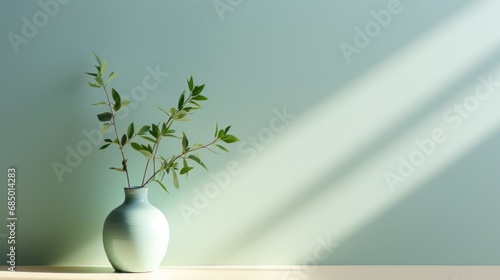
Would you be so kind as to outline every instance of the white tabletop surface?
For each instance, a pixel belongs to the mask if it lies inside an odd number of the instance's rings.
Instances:
[[[500,266],[311,266],[307,267],[301,266],[177,266],[162,267],[155,272],[147,273],[115,273],[111,267],[60,266],[28,266],[16,267],[16,272],[8,272],[7,267],[2,266],[0,272],[0,279],[49,279],[53,280],[64,279],[84,279],[88,280],[97,279],[111,279],[115,280],[128,279],[175,280],[230,280],[269,280],[273,279],[288,280],[382,280],[500,280]]]

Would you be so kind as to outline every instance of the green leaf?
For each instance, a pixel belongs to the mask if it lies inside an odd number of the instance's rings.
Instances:
[[[161,110],[163,112],[169,116],[170,116],[170,113],[158,106],[156,107]]]
[[[188,81],[188,87],[191,93],[193,90],[193,86],[194,84],[193,79],[193,78],[192,75]]]
[[[192,100],[196,100],[201,101],[208,100],[208,98],[202,95],[196,95],[198,96],[194,96],[193,95]]]
[[[153,157],[152,153],[146,150],[139,150],[137,151],[144,155],[147,159],[152,159]]]
[[[140,135],[141,137],[153,143],[157,142],[152,138],[147,136],[146,136]]]
[[[94,106],[99,105],[108,105],[108,103],[103,101],[104,102],[100,102],[92,104],[90,104]]]
[[[121,102],[121,98],[118,92],[113,88],[112,89],[112,96],[114,101],[117,102]]]
[[[177,175],[175,169],[172,169],[173,183],[175,188],[178,189],[179,189],[179,184]]]
[[[121,168],[111,167],[110,168],[110,169],[121,172],[125,172],[125,170]]]
[[[101,75],[97,75],[95,78],[95,80],[99,86],[103,87],[104,86],[103,83],[102,77]]]
[[[87,82],[90,87],[96,88],[100,88],[101,86],[100,85],[88,82]]]
[[[220,129],[218,133],[217,138],[220,138],[224,136],[225,134],[224,130],[222,129]]]
[[[130,100],[126,99],[127,100],[123,100],[121,103],[121,107],[129,106],[128,105],[132,102]]]
[[[165,131],[161,134],[164,136],[171,137],[175,137],[174,132],[175,134],[175,130],[171,129],[169,129]]]
[[[96,73],[84,72],[85,74],[95,77],[98,75]]]
[[[224,146],[217,144],[216,145],[217,147],[226,152],[229,152]]]
[[[177,110],[175,108],[171,108],[169,109],[170,113],[170,117],[171,116],[175,115]]]
[[[109,128],[111,124],[109,123],[107,123],[103,125],[100,130],[102,134],[103,133],[106,132]]]
[[[111,143],[107,144],[106,144],[100,147],[100,150],[106,149],[110,144]]]
[[[200,158],[199,158],[194,155],[189,155],[188,158],[196,162],[200,165],[206,170],[208,170],[204,163],[202,162]]]
[[[131,142],[130,145],[131,143],[132,148],[136,150],[137,151],[141,151],[142,149],[141,145],[137,144],[139,143]]]
[[[196,96],[200,94],[203,90],[205,86],[205,84],[198,86],[196,86],[194,87],[193,92],[193,96]]]
[[[166,159],[160,156],[161,160],[160,158],[161,165],[160,169],[164,169],[161,179],[162,181],[163,179],[163,178],[168,168],[167,167],[168,163],[167,163]]]
[[[103,140],[105,141],[104,142],[110,143],[114,143],[113,142],[111,139],[107,138]]]
[[[167,174],[170,174],[170,170],[175,170],[177,166],[177,162],[172,162],[172,157],[165,166],[170,165],[169,166],[168,168],[165,167],[165,170]],[[167,162],[165,158],[164,160]]]
[[[127,136],[130,140],[134,134],[134,126],[133,121],[129,126],[127,130]]]
[[[117,111],[121,108],[121,98],[118,92],[113,88],[112,91],[112,96],[115,103],[113,108],[116,112]]]
[[[201,107],[197,102],[196,102],[191,99],[189,102],[190,103],[197,106],[196,110],[197,109]]]
[[[186,174],[186,176],[188,172],[193,169],[193,167],[185,166],[187,167],[183,167],[180,171],[180,175]]]
[[[190,112],[192,110],[197,110],[201,108],[199,107],[185,107],[184,109],[185,111]]]
[[[182,150],[184,153],[187,149],[189,142],[187,138],[185,133],[183,131],[182,142]]]
[[[149,132],[150,132],[150,133],[153,137],[158,138],[159,134],[159,129],[157,125],[156,124],[152,124],[152,126]]]
[[[185,98],[184,91],[180,96],[178,102],[178,109],[180,110],[184,104]]]
[[[113,114],[109,112],[105,112],[105,113],[98,114],[97,116],[99,120],[99,121],[103,122],[110,121],[113,115]]]
[[[126,171],[127,171],[127,163],[126,165],[127,160],[126,159],[122,161],[122,169]]]
[[[127,140],[127,136],[124,134],[121,139],[121,146],[124,146],[126,144]]]
[[[231,127],[232,126],[229,126],[225,128],[224,134],[227,134]]]
[[[217,138],[218,130],[218,122],[216,122],[216,126],[214,136],[215,137]]]
[[[119,74],[114,72],[111,72],[109,76],[108,77],[106,84],[110,83],[113,79],[119,76]]]
[[[99,57],[96,53],[93,53],[94,56],[100,67],[101,64],[101,61]]]
[[[213,153],[218,154],[219,154],[219,153],[213,150],[209,147],[205,147],[206,149]]]
[[[180,110],[177,114],[173,115],[173,119],[177,121],[189,121],[189,119],[184,117],[188,114],[186,111],[183,110]]]
[[[168,191],[161,181],[157,180],[154,180],[154,182],[158,183],[162,188],[165,192],[170,193]]]
[[[142,146],[134,142],[131,142],[130,144],[134,150],[135,150],[144,155],[145,157],[149,159],[153,158],[153,155],[148,151],[146,146]]]
[[[175,120],[183,118],[189,113],[183,110],[179,110],[181,111],[178,111],[176,115],[174,115],[174,119],[177,119]]]
[[[174,134],[167,134],[163,136],[167,137],[171,137],[174,138],[181,139],[181,137],[177,136]]]
[[[238,142],[239,140],[238,138],[232,135],[227,134],[227,135],[222,136],[220,139],[226,143],[231,143]]]
[[[139,130],[137,134],[140,135],[142,135],[146,133],[150,128],[150,126],[146,125],[144,126]]]
[[[180,175],[186,174],[187,175],[189,171],[193,169],[193,167],[189,167],[185,158],[183,158],[183,167],[180,172]]]
[[[108,64],[107,60],[104,60],[103,64],[102,64],[100,72],[101,76],[104,76],[106,69],[107,71]]]
[[[168,129],[167,130],[167,126],[166,123],[162,123],[161,127],[162,127],[160,134],[162,134],[162,135],[166,133]]]

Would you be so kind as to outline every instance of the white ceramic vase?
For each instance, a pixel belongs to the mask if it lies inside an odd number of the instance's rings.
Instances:
[[[123,203],[112,211],[106,218],[103,229],[103,238],[104,248],[109,261],[115,270],[119,272],[147,272],[156,270],[161,263],[164,257],[168,246],[169,236],[169,228],[167,220],[161,211],[149,203],[148,198],[148,188],[132,187],[134,188],[125,188],[125,199]]]

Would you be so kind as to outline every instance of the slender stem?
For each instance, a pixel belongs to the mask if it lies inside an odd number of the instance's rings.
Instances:
[[[130,187],[130,182],[127,165],[127,160],[123,151],[123,147],[120,140],[117,130],[115,120],[116,113],[112,106],[111,107],[111,102],[107,91],[106,86],[103,86],[108,103],[110,109],[112,113],[112,124],[114,128],[114,130],[121,154],[122,158],[122,162],[123,168],[125,172],[128,186],[129,189]]]
[[[152,158],[147,160],[143,176],[142,184],[141,186],[143,187],[151,181],[161,169],[160,170],[156,170],[156,165],[155,161],[157,152],[159,147],[160,141],[162,137],[161,133],[159,134],[154,144],[153,145],[153,151]],[[192,91],[184,101],[180,109],[178,107],[176,110],[172,115],[170,115],[166,123],[166,127],[167,131],[169,130],[174,120],[174,116],[178,114],[181,110],[183,110],[185,106],[190,100],[192,96]],[[145,180],[149,164],[152,159],[153,165],[153,174],[146,182]],[[174,161],[178,159],[180,157],[176,157]],[[216,143],[214,142],[209,145]]]
[[[156,169],[156,155],[162,136],[161,131],[160,129],[160,134],[158,135],[157,140],[153,148],[152,160],[153,166],[153,171],[157,170]]]
[[[148,167],[150,160],[148,159],[146,163],[145,168],[143,175],[143,177],[141,185],[142,186],[146,185],[144,183],[146,175],[148,168]]]
[[[157,138],[154,144],[153,145],[153,152],[152,156],[153,162],[153,173],[156,169],[155,160],[159,144],[162,137],[161,133]],[[149,165],[151,159],[148,159],[146,163],[142,181],[142,186],[145,186],[145,180],[147,172]],[[172,121],[172,117],[171,115],[167,121],[167,124]],[[171,122],[167,127],[168,130],[171,124]]]
[[[143,187],[147,184],[151,182],[154,178],[161,170],[170,168],[175,161],[180,158],[184,157],[188,154],[197,150],[203,149],[208,147],[214,144],[221,139],[216,139],[211,142],[207,144],[188,150],[174,157],[170,161],[169,165],[162,169],[156,170],[154,172],[142,186]]]

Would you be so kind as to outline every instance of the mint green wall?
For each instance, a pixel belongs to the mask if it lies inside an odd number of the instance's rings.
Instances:
[[[102,224],[107,214],[123,200],[124,177],[106,169],[118,162],[116,150],[98,151],[90,138],[99,125],[95,115],[101,111],[89,104],[100,101],[103,93],[88,87],[83,72],[93,70],[92,51],[109,60],[111,70],[121,73],[113,85],[124,95],[132,95],[152,69],[158,69],[157,86],[137,102],[123,122],[147,123],[162,116],[154,106],[172,106],[190,74],[206,87],[207,103],[183,130],[193,138],[208,139],[217,120],[222,125],[230,124],[242,141],[232,146],[230,155],[202,154],[211,173],[198,169],[181,182],[181,189],[166,194],[156,186],[150,187],[150,201],[164,212],[171,226],[171,243],[163,265],[246,264],[496,264],[500,263],[499,182],[500,151],[499,70],[498,1],[297,1],[233,0],[199,1],[39,1],[0,1],[1,169],[0,223],[6,223],[6,168],[17,167],[17,264],[108,265],[100,239]],[[6,227],[0,230],[0,261],[5,265],[7,249]],[[63,173],[60,181],[53,167],[54,161],[67,166],[72,171]],[[67,161],[69,151],[80,150],[81,160],[71,158]],[[143,160],[139,155],[130,155],[130,162]],[[138,178],[141,172],[135,169],[131,176]]]

